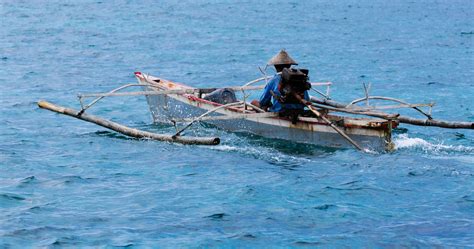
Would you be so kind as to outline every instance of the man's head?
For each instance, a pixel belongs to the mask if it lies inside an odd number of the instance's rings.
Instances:
[[[281,72],[284,68],[290,68],[292,64],[293,65],[298,65],[298,63],[290,57],[286,51],[285,50],[281,50],[279,53],[274,56],[268,61],[267,65],[274,65],[277,72]]]

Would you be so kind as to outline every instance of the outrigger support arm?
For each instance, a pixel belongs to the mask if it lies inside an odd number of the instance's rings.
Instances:
[[[184,127],[178,131],[172,137],[174,138],[180,136],[181,133],[188,128],[193,124],[198,121],[199,121],[204,117],[220,109],[232,106],[244,104],[240,101],[238,102],[230,103],[223,105],[217,107],[212,109],[197,117],[190,122]]]
[[[364,100],[367,101],[370,99],[388,100],[389,101],[397,102],[412,108],[416,110],[427,117],[429,120],[433,119],[431,115],[425,112],[416,106],[412,106],[412,105],[402,100],[394,98],[381,96],[370,96],[366,95],[366,97],[354,100],[347,105],[346,108],[348,108],[352,106],[357,103],[364,101]],[[434,104],[426,104],[425,106],[433,107]]]
[[[99,101],[105,97],[110,96],[106,94],[112,94],[118,91],[129,87],[138,86],[146,86],[153,87],[153,85],[145,84],[139,84],[134,83],[130,84],[127,84],[119,87],[108,92],[108,93],[95,96],[94,97],[98,97],[85,106],[83,104],[82,99],[85,97],[91,97],[93,96],[90,96],[79,94],[78,95],[79,100],[82,108],[78,113],[80,116],[86,110]]]
[[[143,96],[175,94],[193,94],[201,92],[211,92],[215,90],[224,88],[237,91],[246,90],[261,90],[266,86],[263,85],[259,86],[235,87],[206,88],[188,88],[184,89],[166,90],[147,91],[127,92],[116,92],[116,88],[115,91],[104,93],[95,93],[79,94],[78,96],[79,98],[92,97],[99,97],[104,98],[102,97],[121,96]],[[141,86],[149,86],[154,87],[153,85],[139,84],[134,84]]]
[[[259,67],[260,71],[261,69],[262,74],[264,74],[264,77],[258,78],[254,80],[248,82],[242,85],[242,87],[246,87],[251,85],[252,84],[265,80],[267,84],[267,80],[272,78],[272,76],[267,76],[265,72]],[[282,73],[278,73],[276,74],[280,74]]]

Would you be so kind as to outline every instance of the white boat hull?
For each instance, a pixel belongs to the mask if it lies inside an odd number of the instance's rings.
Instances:
[[[276,117],[251,117],[246,118],[223,120],[207,120],[202,122],[211,124],[221,129],[233,132],[244,132],[259,135],[264,137],[288,140],[303,143],[340,148],[350,148],[353,146],[328,125],[323,123],[298,121],[295,125],[289,120]],[[172,123],[171,120],[175,120],[196,117],[216,107],[216,105],[189,95],[177,94],[169,94],[167,95],[147,95],[146,97],[154,122],[159,123]],[[390,148],[391,135],[391,131],[386,129],[356,127],[352,128],[338,126],[347,134],[359,144],[365,148],[376,150],[386,150]],[[220,109],[211,115],[235,115],[235,112],[224,109]],[[142,78],[138,77],[140,83],[159,85],[147,78]],[[156,88],[146,87],[148,91],[156,91]],[[162,88],[165,90],[170,88]]]

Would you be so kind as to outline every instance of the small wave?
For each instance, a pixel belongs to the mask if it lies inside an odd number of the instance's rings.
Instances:
[[[18,183],[18,187],[24,187],[32,185],[38,182],[37,178],[33,175],[31,176],[30,176],[20,179]]]
[[[314,247],[321,246],[322,244],[321,242],[315,241],[307,241],[299,240],[301,241],[297,241],[293,243],[294,245],[299,246],[303,246]]]
[[[24,102],[19,102],[13,103],[9,106],[12,108],[16,108],[27,107],[32,107],[32,106],[36,107],[37,103],[38,102],[32,101],[22,101]]]
[[[235,239],[235,238],[240,239],[256,239],[257,237],[256,235],[249,233],[239,233],[241,234],[237,234],[229,236],[228,238]]]
[[[412,138],[405,134],[401,134],[394,138],[395,148],[397,149],[414,148],[418,148],[424,151],[443,152],[466,152],[470,153],[474,152],[474,147],[459,145],[448,145],[441,143],[443,142],[437,144],[429,142],[421,138]]]
[[[133,248],[135,245],[132,243],[126,243],[122,245],[121,244],[117,245],[114,245],[114,247],[119,248]]]
[[[331,204],[323,204],[321,205],[315,206],[314,209],[325,211],[328,211],[326,210],[337,208],[337,205]]]
[[[352,181],[346,182],[339,185],[352,185],[362,182],[358,180],[354,180]]]
[[[461,198],[463,200],[461,201],[470,202],[474,202],[474,196],[472,195],[466,195]]]
[[[367,190],[371,188],[366,187],[359,187],[347,188],[343,188],[330,186],[327,186],[323,188],[327,190],[345,191],[354,191]]]
[[[53,203],[45,203],[43,204],[38,204],[27,207],[24,211],[27,212],[35,213],[44,212],[49,212],[54,209],[55,204]]]
[[[37,226],[35,227],[31,227],[18,229],[11,232],[6,235],[13,236],[25,236],[42,234],[54,232],[63,233],[67,231],[71,231],[71,229],[70,228],[54,226]]]
[[[59,238],[55,239],[56,240],[49,245],[49,246],[56,247],[67,247],[71,246],[76,245],[78,244],[77,239],[74,237],[63,237]]]
[[[96,180],[97,180],[97,178],[87,177],[83,177],[75,175],[69,175],[65,176],[62,176],[58,178],[50,180],[46,184],[50,186],[63,186],[77,184],[85,184],[90,183]]]
[[[16,194],[10,193],[0,193],[0,199],[2,199],[12,201],[22,201],[26,200],[26,198],[22,196]]]
[[[222,220],[223,218],[228,216],[228,214],[222,213],[215,213],[217,214],[208,215],[210,216],[206,216],[203,218],[208,218],[214,220]]]

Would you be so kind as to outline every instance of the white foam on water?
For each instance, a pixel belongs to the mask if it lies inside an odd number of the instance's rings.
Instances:
[[[226,145],[220,144],[222,145],[213,146],[209,147],[210,149],[227,152],[236,152],[262,159],[277,162],[294,161],[302,163],[311,161],[310,159],[288,155],[271,148],[267,148],[259,146],[260,147],[256,147],[244,144],[237,146]]]
[[[238,151],[239,149],[239,148],[235,146],[223,145],[215,145],[217,146],[208,147],[211,149],[222,151]]]
[[[474,152],[474,147],[459,145],[447,145],[442,142],[438,143],[432,143],[425,140],[421,138],[412,138],[405,134],[401,134],[394,138],[395,148],[397,149],[412,148],[417,149],[421,149],[425,151],[442,152],[464,152],[470,153]]]

